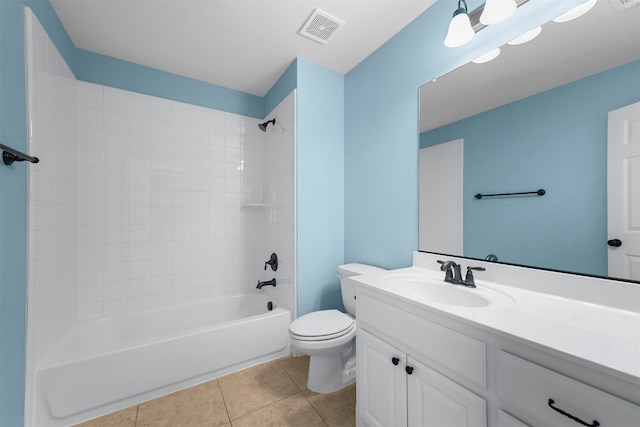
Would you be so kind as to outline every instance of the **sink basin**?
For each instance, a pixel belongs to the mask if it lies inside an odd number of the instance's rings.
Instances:
[[[412,276],[404,275],[382,278],[383,286],[406,297],[422,300],[428,300],[434,302],[452,306],[471,307],[482,307],[490,305],[491,301],[478,293],[481,292],[478,288],[467,288],[442,281],[433,280]]]

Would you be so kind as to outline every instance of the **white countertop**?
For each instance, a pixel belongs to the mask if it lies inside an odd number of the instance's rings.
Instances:
[[[444,313],[470,324],[495,331],[579,358],[606,368],[640,379],[640,313],[559,296],[476,279],[477,288],[469,288],[444,282],[444,272],[422,268],[416,266],[382,273],[369,274],[353,278],[367,288],[374,289],[428,309]],[[439,302],[415,290],[416,285],[403,287],[400,280],[390,283],[392,277],[423,279],[442,282],[443,286],[456,286],[462,292],[469,292],[483,297],[489,301],[488,305],[476,307],[459,306]]]

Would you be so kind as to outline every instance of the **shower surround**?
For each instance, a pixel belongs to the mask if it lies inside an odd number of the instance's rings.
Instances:
[[[262,291],[282,309],[295,312],[295,93],[290,94],[275,110],[284,126],[270,127],[265,134],[258,129],[258,119],[90,83],[77,81],[31,10],[25,9],[29,136],[29,151],[42,161],[29,167],[29,254],[25,424],[32,425],[37,388],[36,373],[38,366],[58,343],[82,325],[103,319],[183,306],[213,299],[258,292],[255,288],[257,281],[277,277],[279,288]],[[278,272],[264,271],[264,262],[274,250],[282,260]]]

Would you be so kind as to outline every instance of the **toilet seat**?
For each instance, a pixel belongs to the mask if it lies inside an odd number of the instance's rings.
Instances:
[[[301,341],[325,341],[340,337],[348,334],[355,329],[355,320],[351,317],[337,310],[324,310],[310,313],[302,316],[292,322],[289,329],[292,337]]]

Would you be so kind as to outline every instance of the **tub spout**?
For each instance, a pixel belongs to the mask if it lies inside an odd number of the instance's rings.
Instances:
[[[260,289],[265,286],[276,286],[276,280],[274,277],[272,280],[261,282],[259,281],[257,285],[257,288]]]

